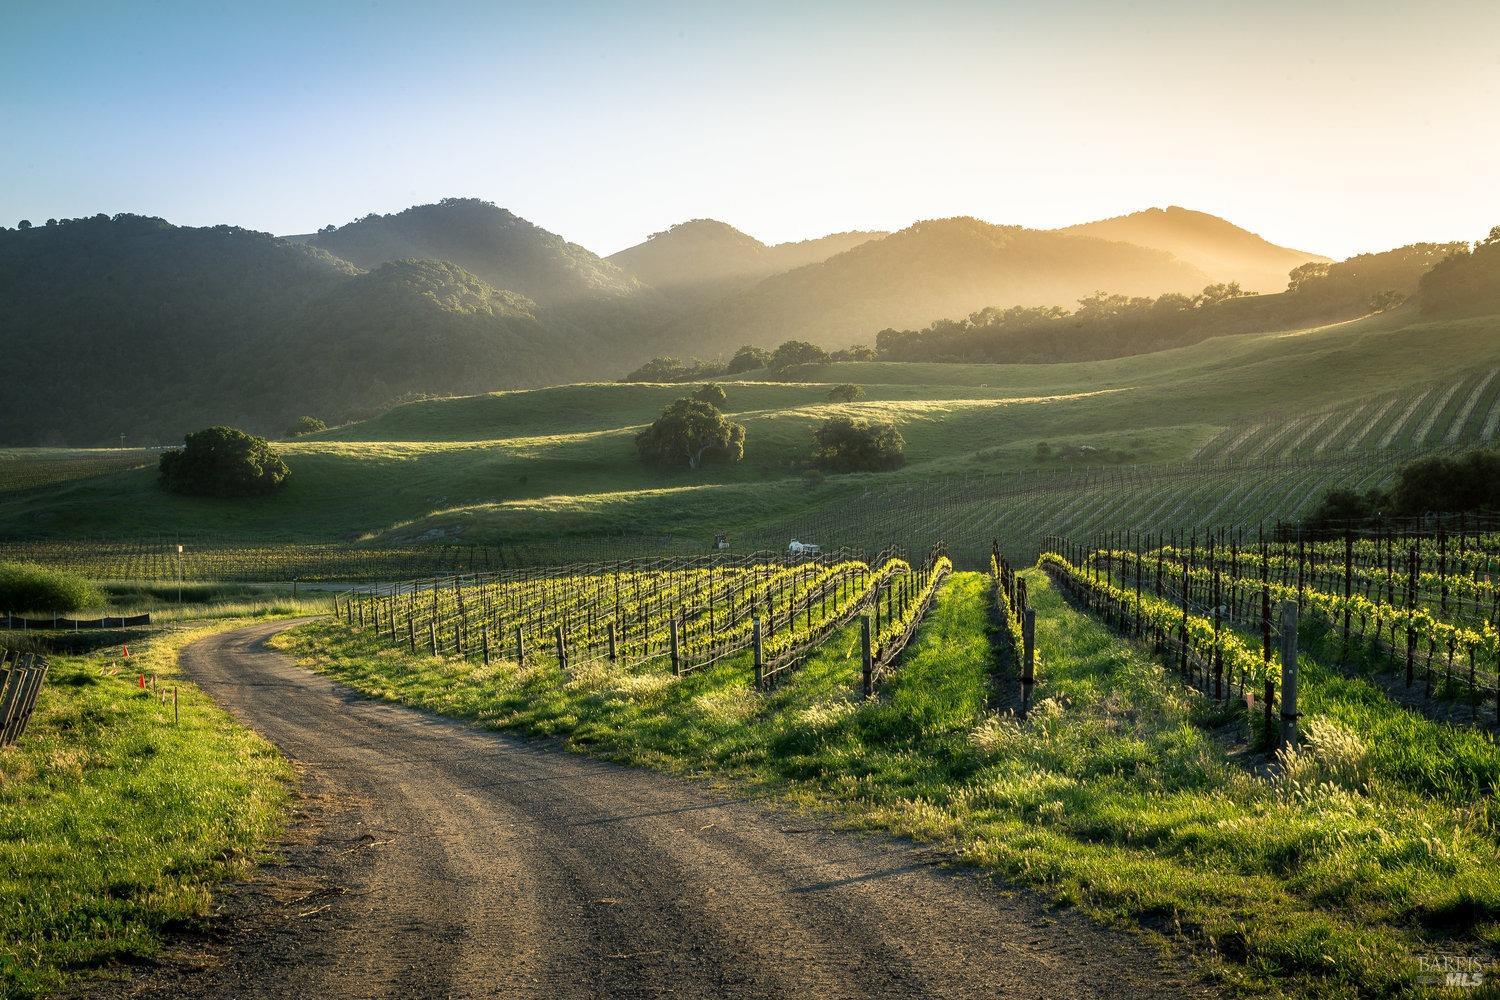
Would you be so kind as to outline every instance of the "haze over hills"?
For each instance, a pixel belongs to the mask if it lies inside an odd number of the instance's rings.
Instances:
[[[1060,232],[1089,236],[1163,250],[1206,273],[1214,282],[1237,282],[1247,291],[1268,293],[1286,290],[1288,273],[1295,267],[1309,262],[1329,262],[1327,257],[1278,246],[1219,217],[1171,205],[1166,209],[1152,208],[1122,216],[1063,228]]]
[[[1155,210],[1062,231],[1039,231],[960,218],[920,222],[894,234],[852,232],[773,247],[713,219],[682,223],[606,260],[487,201],[448,199],[306,236],[283,239],[229,226],[191,228],[137,215],[102,216],[0,232],[0,346],[12,370],[25,373],[28,402],[0,413],[0,445],[162,443],[216,421],[276,434],[303,413],[336,422],[368,415],[415,393],[444,395],[622,376],[656,354],[725,358],[744,343],[767,347],[798,338],[835,348],[874,342],[880,331],[911,331],[889,340],[891,360],[1040,360],[1127,355],[1224,333],[1250,332],[1358,316],[1415,294],[1423,273],[1467,244],[1424,244],[1310,269],[1295,292],[1228,301],[1211,313],[1178,296],[1146,309],[1130,297],[1196,293],[1243,262],[1246,270],[1318,258],[1273,246],[1228,222],[1184,209]],[[1445,272],[1443,297],[1424,296],[1423,309],[1473,315],[1500,300],[1490,251]],[[1096,305],[1067,317],[1013,314],[1023,307],[1070,307],[1086,296]],[[1083,235],[1073,230],[1131,234],[1153,247]]]
[[[897,233],[862,244],[822,262],[775,275],[692,316],[684,325],[701,353],[731,351],[740,344],[773,345],[789,338],[804,339],[828,348],[871,342],[882,328],[922,326],[936,318],[964,314],[995,304],[1034,306],[1065,304],[1102,289],[1136,296],[1198,291],[1211,281],[1207,274],[1163,251],[1083,236],[998,225],[964,217],[920,222]]]
[[[612,255],[608,260],[685,307],[701,306],[747,287],[768,276],[825,260],[854,247],[885,236],[884,232],[846,232],[798,242],[768,245],[725,223],[710,219],[697,219],[681,223],[653,235],[644,242]]]
[[[228,422],[261,432],[278,432],[302,413],[339,418],[375,411],[412,394],[479,391],[501,385],[535,385],[578,377],[588,371],[597,348],[585,333],[540,323],[529,299],[493,288],[450,262],[396,261],[367,273],[323,250],[232,227],[180,228],[159,219],[126,215],[76,220],[25,230],[0,230],[0,345],[10,370],[24,373],[25,402],[7,406],[0,418],[0,444],[87,444],[172,442],[188,429]]]

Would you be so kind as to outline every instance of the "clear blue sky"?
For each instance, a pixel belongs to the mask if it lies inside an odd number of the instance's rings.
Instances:
[[[1223,215],[1278,242],[1340,256],[1421,239],[1475,238],[1500,221],[1500,2],[1201,3],[1149,0],[1126,3],[648,3],[608,4],[43,2],[7,0],[0,6],[0,223],[131,210],[194,225],[227,222],[287,234],[451,195],[482,196],[604,254],[685,218],[715,216],[771,242],[854,228],[898,228],[920,218],[967,214],[993,221],[1051,227],[1173,202]]]

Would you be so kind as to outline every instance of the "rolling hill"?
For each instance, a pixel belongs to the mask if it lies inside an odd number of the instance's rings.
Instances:
[[[880,232],[847,232],[798,242],[768,245],[724,223],[706,218],[683,222],[653,236],[642,243],[612,255],[608,260],[684,307],[703,306],[745,288],[768,276],[826,260],[844,251],[888,234]]]
[[[1289,271],[1302,264],[1330,262],[1327,257],[1278,246],[1217,216],[1170,205],[1167,209],[1152,208],[1127,215],[1063,228],[1059,232],[1094,237],[1162,250],[1205,273],[1215,282],[1238,282],[1245,290],[1255,292],[1280,292],[1287,288]]]
[[[882,239],[866,242],[824,261],[777,274],[696,313],[679,325],[677,340],[698,346],[695,353],[707,356],[746,344],[771,346],[788,339],[804,339],[830,348],[871,342],[881,328],[921,326],[933,320],[997,305],[1058,306],[1103,289],[1130,295],[1154,295],[1169,291],[1196,292],[1210,282],[1206,274],[1162,251],[1082,236],[989,224],[971,217],[921,222]]]
[[[686,388],[659,384],[585,384],[406,403],[372,419],[284,444],[293,475],[283,493],[258,501],[214,501],[161,494],[152,469],[102,464],[98,475],[53,482],[29,468],[34,487],[0,492],[0,536],[18,539],[123,534],[329,542],[356,537],[382,542],[498,545],[522,558],[571,559],[608,536],[620,551],[699,550],[715,530],[729,530],[738,548],[805,535],[826,544],[877,545],[941,533],[962,559],[978,559],[996,531],[1024,550],[1044,524],[1074,530],[1269,522],[1308,509],[1325,486],[1371,486],[1414,452],[1500,441],[1500,345],[1495,316],[1429,322],[1411,308],[1302,332],[1228,336],[1184,348],[1115,360],[1043,365],[848,363],[804,367],[774,377],[762,371],[728,384],[728,411],[748,428],[744,462],[691,474],[657,473],[634,458],[633,435]],[[908,467],[898,472],[807,479],[801,474],[815,426],[834,413],[896,421],[907,442]],[[828,384],[863,385],[866,398],[853,404],[828,401]],[[69,453],[48,453],[48,461],[71,461]]]

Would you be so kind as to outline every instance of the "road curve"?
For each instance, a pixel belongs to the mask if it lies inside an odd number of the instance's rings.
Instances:
[[[1172,997],[1204,993],[1184,971],[1161,965],[1148,945],[970,873],[939,868],[932,852],[891,838],[843,833],[706,785],[572,754],[551,744],[492,732],[367,698],[299,667],[264,642],[288,623],[278,621],[211,636],[184,649],[182,666],[211,696],[282,749],[302,771],[304,797],[331,805],[315,844],[300,848],[304,869],[281,885],[279,917],[230,927],[198,967],[134,984],[131,994],[218,997],[817,997]],[[274,864],[260,880],[278,878]]]

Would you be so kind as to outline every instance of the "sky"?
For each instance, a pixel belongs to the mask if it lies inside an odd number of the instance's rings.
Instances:
[[[899,229],[919,219],[969,214],[989,221],[1050,228],[1172,203],[1217,214],[1281,244],[1341,257],[1422,240],[1476,239],[1500,219],[1500,2],[1122,0],[1116,2],[734,3],[337,3],[3,0],[0,12],[0,223],[133,211],[185,225],[233,224],[287,235],[456,195],[485,198],[599,253],[613,253],[687,218],[718,218],[770,243],[853,229]]]

